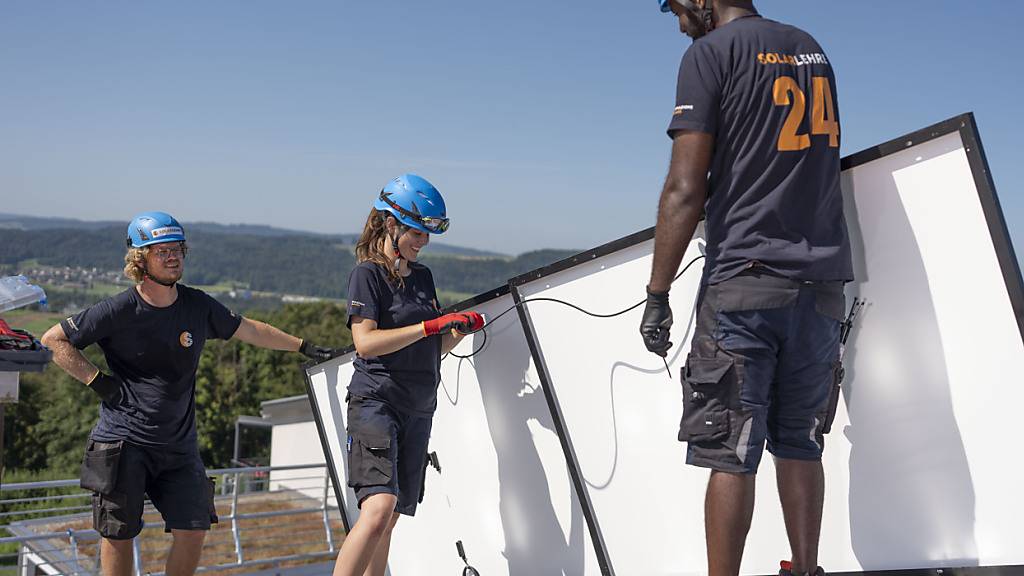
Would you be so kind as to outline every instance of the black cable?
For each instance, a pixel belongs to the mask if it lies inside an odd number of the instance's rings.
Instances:
[[[486,344],[488,335],[485,329],[486,326],[479,328],[483,335],[483,337],[481,345],[471,353],[467,355],[460,355],[450,351],[447,353],[457,358],[463,359],[467,359],[472,357],[481,352]]]
[[[486,343],[487,335],[486,328],[493,323],[506,314],[520,306],[532,302],[552,302],[559,303],[572,308],[589,316],[597,318],[611,318],[625,314],[646,303],[646,298],[635,304],[623,310],[614,313],[606,314],[602,314],[591,312],[571,303],[559,299],[543,297],[523,299],[520,303],[515,304],[493,318],[487,321],[485,325],[473,332],[465,333],[468,335],[478,332],[483,332],[484,336],[483,341],[479,347],[471,353],[465,356],[459,355],[449,352],[452,356],[462,359],[470,358],[482,351]],[[673,279],[673,283],[677,280],[695,263],[706,256],[700,255],[691,260]]]

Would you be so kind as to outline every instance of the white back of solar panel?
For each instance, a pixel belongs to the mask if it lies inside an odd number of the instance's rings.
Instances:
[[[1024,502],[1013,483],[1024,471],[1021,459],[1015,456],[1016,410],[1024,401],[1019,368],[1024,362],[1024,346],[961,136],[956,132],[850,169],[842,178],[857,278],[846,293],[868,300],[849,345],[844,397],[824,457],[827,485],[820,563],[830,571],[1015,564],[1024,563],[1018,518],[1024,515]],[[700,574],[706,570],[702,504],[708,471],[683,465],[686,445],[674,441],[682,406],[678,374],[688,349],[696,292],[695,278],[684,277],[672,289],[674,347],[669,357],[673,375],[669,380],[659,359],[646,351],[637,332],[642,310],[611,320],[591,318],[564,307],[541,302],[528,305],[532,324],[566,422],[616,575]],[[651,240],[519,286],[522,296],[560,298],[594,310],[612,310],[642,296],[651,269]],[[771,458],[764,458],[758,475],[756,508],[741,571],[746,574],[772,573],[789,553]],[[697,254],[696,241],[689,248],[684,264]]]
[[[594,550],[543,395],[517,313],[513,310],[489,325],[485,344],[481,333],[466,338],[453,352],[470,358],[461,359],[451,354],[442,361],[442,375],[429,450],[436,453],[442,471],[427,467],[425,496],[414,517],[402,517],[394,533],[389,568],[393,576],[460,574],[465,565],[457,555],[455,541],[462,542],[470,564],[482,574],[597,574]],[[338,438],[327,439],[339,477],[347,479],[344,396],[352,371],[351,354],[310,370],[311,385],[324,427]],[[473,307],[493,319],[512,306],[511,297],[505,295]],[[353,523],[358,515],[351,489],[347,489],[347,511]]]

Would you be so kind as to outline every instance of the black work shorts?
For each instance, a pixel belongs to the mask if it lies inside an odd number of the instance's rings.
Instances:
[[[750,272],[707,287],[702,291],[691,350],[682,374],[683,411],[678,440],[688,442],[687,463],[722,471],[751,474],[757,470],[765,444],[771,454],[784,459],[817,460],[822,456],[828,402],[838,367],[840,326],[845,306],[842,282],[806,283]]]
[[[214,481],[207,476],[197,450],[182,452],[132,445],[125,441],[101,442],[89,440],[81,471],[81,486],[94,492],[92,503],[94,528],[105,538],[118,540],[132,539],[140,533],[144,525],[142,517],[147,494],[164,519],[166,533],[176,529],[187,530],[208,530],[217,519],[214,503]]]
[[[398,500],[395,511],[412,517],[423,494],[427,450],[433,418],[405,414],[378,400],[349,395],[347,417],[348,485],[353,488],[360,506],[365,498],[374,494],[385,493],[397,496]]]

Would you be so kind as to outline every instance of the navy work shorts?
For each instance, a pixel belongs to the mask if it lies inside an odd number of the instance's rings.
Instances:
[[[840,326],[844,317],[845,301],[842,282],[805,283],[753,271],[749,271],[717,284],[706,286],[702,291],[691,350],[682,373],[683,411],[678,440],[688,442],[687,464],[736,473],[756,473],[766,441],[770,453],[784,459],[820,460],[825,442],[823,432],[831,390],[839,363]]]
[[[105,538],[119,540],[132,539],[140,533],[144,525],[142,518],[147,495],[162,516],[165,523],[165,533],[175,529],[192,530],[208,530],[217,519],[214,503],[214,482],[207,476],[198,451],[176,452],[160,448],[141,447],[122,441],[109,443],[89,440],[81,471],[81,487],[94,491],[92,503],[94,528]]]
[[[347,442],[349,481],[348,485],[353,488],[360,506],[365,498],[374,494],[385,493],[397,496],[398,500],[395,511],[410,516],[414,516],[417,505],[422,499],[428,444],[433,418],[405,414],[378,400],[350,395],[348,399],[347,424],[348,437]]]

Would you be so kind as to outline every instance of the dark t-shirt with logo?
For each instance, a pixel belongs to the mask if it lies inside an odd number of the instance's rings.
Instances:
[[[432,415],[436,407],[437,388],[440,378],[441,335],[423,338],[393,353],[375,357],[356,356],[353,375],[348,390],[353,395],[381,400],[400,410],[416,415]],[[436,318],[440,315],[432,274],[427,267],[416,263],[410,263],[411,274],[404,278],[404,285],[393,284],[386,271],[373,262],[366,261],[357,265],[350,273],[348,291],[349,328],[352,315],[376,321],[378,329],[394,329]]]
[[[60,323],[70,342],[80,350],[96,342],[103,352],[111,372],[123,380],[122,400],[117,406],[102,401],[99,421],[92,431],[92,439],[102,442],[128,441],[134,444],[183,451],[194,450],[196,439],[195,408],[195,379],[201,353],[207,338],[230,339],[242,320],[205,292],[177,284],[178,298],[172,305],[161,309],[147,304],[134,287],[104,300]]]
[[[683,56],[678,77],[676,108],[668,130],[670,137],[680,130],[694,130],[716,136],[706,204],[707,256],[704,274],[706,283],[722,282],[757,262],[783,276],[795,279],[821,281],[854,279],[840,187],[840,128],[835,78],[831,65],[819,44],[803,30],[751,15],[731,22],[695,41]]]

